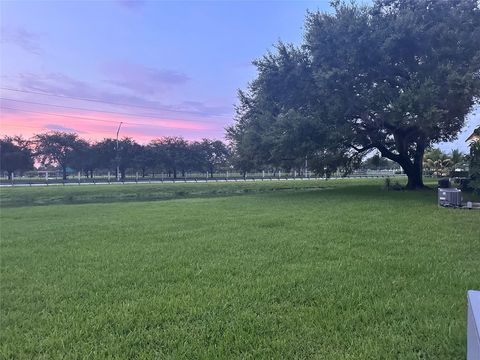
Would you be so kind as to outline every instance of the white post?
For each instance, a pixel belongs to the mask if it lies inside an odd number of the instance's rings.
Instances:
[[[262,178],[266,177],[265,176],[265,172],[266,171],[262,170]]]
[[[136,172],[136,182],[138,182],[138,176],[139,178],[138,173],[138,172]]]
[[[45,174],[45,178],[48,183],[48,171],[46,171]]]
[[[79,170],[78,175],[78,181],[80,185],[81,177],[81,173]]]

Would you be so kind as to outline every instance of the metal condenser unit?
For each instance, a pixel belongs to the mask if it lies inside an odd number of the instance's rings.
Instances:
[[[462,199],[461,190],[454,188],[438,188],[438,204],[439,206],[450,207],[460,207],[462,204]]]

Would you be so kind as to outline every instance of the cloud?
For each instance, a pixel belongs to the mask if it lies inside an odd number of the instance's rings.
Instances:
[[[142,0],[116,0],[117,3],[123,7],[128,9],[131,10],[136,10],[141,8],[145,5],[146,1]]]
[[[198,130],[206,131],[206,125],[210,129],[216,129],[223,130],[226,125],[231,122],[233,107],[223,104],[194,101],[185,101],[178,103],[165,104],[149,96],[140,96],[129,91],[112,91],[71,77],[61,73],[22,73],[15,76],[4,77],[4,86],[23,90],[27,92],[2,91],[2,96],[15,99],[31,101],[45,105],[31,104],[12,101],[5,102],[4,106],[19,108],[32,111],[48,113],[63,113],[66,109],[48,105],[49,104],[78,108],[91,109],[102,114],[101,110],[109,112],[135,114],[134,116],[127,116],[132,120],[143,123],[147,122],[153,126],[172,125],[172,132],[176,127],[177,135],[185,130],[193,131],[192,126],[198,125]],[[56,95],[56,97],[29,93],[30,91]],[[48,122],[43,123],[57,124],[59,119],[54,117]],[[109,114],[117,118],[124,116],[126,114]],[[163,119],[169,119],[173,123],[166,124]],[[79,98],[90,99],[95,101],[79,100]]]
[[[1,34],[1,43],[10,43],[15,45],[30,53],[37,55],[41,52],[40,46],[38,44],[38,35],[25,29],[21,27],[16,28],[12,28],[2,27],[0,32]]]
[[[44,125],[43,125],[46,129],[56,131],[67,132],[72,133],[70,132],[81,134],[86,132],[79,130],[71,127],[67,127],[57,124],[46,124]]]
[[[21,88],[28,90],[34,90],[48,93],[56,95],[82,97],[92,94],[93,88],[85,82],[74,79],[66,75],[59,73],[47,73],[43,74],[27,73],[22,73],[17,76],[17,80]]]
[[[91,140],[100,140],[104,138],[114,138],[120,121],[124,122],[120,133],[121,137],[131,137],[138,141],[146,143],[155,138],[166,136],[176,136],[181,135],[188,139],[197,140],[204,138],[223,138],[223,129],[212,127],[186,120],[178,120],[163,118],[147,120],[93,112],[83,112],[71,110],[64,112],[60,115],[33,113],[19,109],[14,111],[1,111],[0,116],[1,122],[0,135],[17,135],[21,134],[27,137],[50,130],[73,132],[81,134],[83,138]],[[101,121],[83,120],[85,118],[96,119]]]
[[[165,69],[157,69],[127,62],[108,63],[102,68],[103,72],[107,78],[107,82],[115,85],[143,95],[151,95],[164,93],[173,88],[187,83],[190,79],[186,74],[177,71]]]

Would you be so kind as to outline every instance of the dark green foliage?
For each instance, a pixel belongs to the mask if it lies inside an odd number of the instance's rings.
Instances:
[[[362,163],[361,167],[365,169],[370,169],[374,170],[383,169],[389,169],[398,168],[398,165],[392,161],[388,159],[384,158],[377,154],[376,154],[371,157],[367,159]]]
[[[8,178],[11,179],[12,174],[16,171],[25,171],[33,168],[33,155],[29,145],[29,142],[20,137],[5,137],[0,140],[0,172],[6,171],[8,174]]]
[[[164,137],[153,141],[149,145],[153,150],[154,153],[157,158],[157,162],[169,175],[171,175],[176,179],[179,171],[181,171],[183,177],[191,162],[191,158],[189,155],[189,144],[183,137]]]
[[[200,142],[196,142],[190,145],[191,149],[192,156],[197,156],[196,163],[199,170],[204,171],[208,171],[212,178],[214,173],[218,167],[225,166],[227,162],[229,154],[228,149],[224,143],[217,140],[215,141],[207,139],[204,139]]]
[[[382,156],[398,163],[408,176],[408,189],[423,187],[422,170],[424,151],[434,143],[451,140],[457,135],[480,92],[480,10],[475,0],[409,0],[405,1],[377,0],[369,7],[335,1],[333,14],[315,12],[307,15],[305,41],[300,50],[288,45],[279,44],[274,52],[255,62],[259,75],[250,85],[247,92],[240,92],[236,124],[228,130],[228,135],[236,147],[235,151],[255,163],[279,164],[286,161],[294,167],[306,157],[320,157],[323,162],[333,158],[335,166],[355,156],[361,156],[376,148]]]
[[[39,161],[44,165],[58,165],[62,170],[64,181],[67,177],[67,167],[72,166],[73,168],[77,162],[78,165],[78,155],[86,145],[85,141],[79,139],[78,135],[74,133],[70,133],[55,131],[47,133],[39,134],[34,137],[35,154]]]
[[[125,137],[118,141],[118,152],[117,149],[117,144],[116,139],[107,138],[97,143],[93,146],[99,167],[105,169],[116,169],[117,164],[119,170],[121,179],[125,179],[125,174],[128,169],[136,168],[136,166],[140,167],[142,163],[138,160],[142,153],[142,147],[131,138]]]
[[[470,145],[470,153],[469,160],[470,158],[469,167],[469,171],[471,182],[470,186],[472,186],[477,193],[480,194],[480,140],[476,140],[478,141],[473,141]],[[480,134],[480,127],[475,130]]]

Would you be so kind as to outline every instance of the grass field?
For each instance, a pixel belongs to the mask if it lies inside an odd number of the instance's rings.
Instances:
[[[466,289],[480,288],[480,212],[437,208],[434,191],[406,192],[384,191],[378,181],[349,181],[340,182],[293,182],[238,184],[158,185],[1,189],[1,255],[0,358],[51,358],[268,359],[464,359],[466,354]]]

